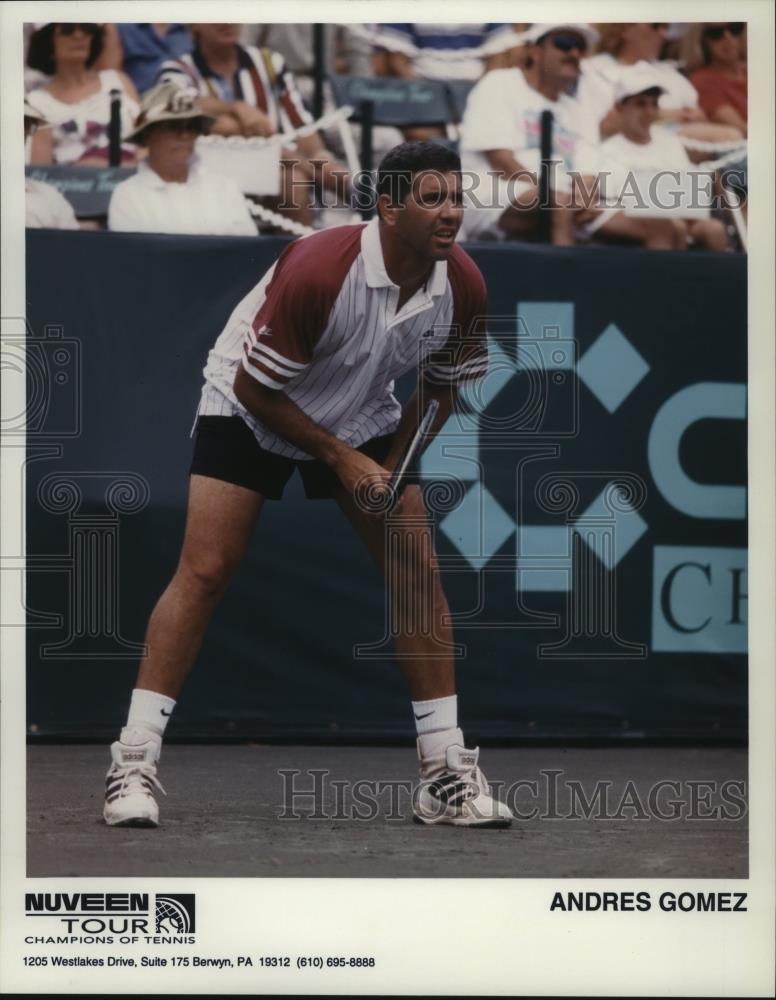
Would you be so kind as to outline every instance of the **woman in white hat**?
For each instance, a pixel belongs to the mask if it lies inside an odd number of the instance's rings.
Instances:
[[[51,184],[25,177],[25,228],[79,229],[73,208],[63,195]],[[24,105],[24,131],[26,144],[38,129],[47,127],[46,118],[25,98]]]
[[[31,160],[33,164],[62,164],[107,165],[109,149],[108,129],[111,115],[111,91],[118,90],[121,96],[121,114],[122,132],[129,129],[139,109],[136,89],[127,75],[115,70],[98,70],[94,68],[102,52],[103,28],[100,24],[78,23],[49,23],[39,26],[30,39],[27,58],[28,66],[45,74],[50,78],[48,82],[28,95],[51,124],[52,128],[39,131],[33,141]],[[130,146],[122,146],[122,163],[126,165],[134,162],[136,151]]]
[[[109,205],[108,226],[110,230],[184,234],[256,236],[257,230],[247,203],[235,181],[204,169],[195,153],[196,138],[207,131],[213,119],[196,104],[196,94],[171,83],[161,83],[145,95],[134,130],[126,139],[145,148],[148,156],[139,164],[137,174],[116,186]]]

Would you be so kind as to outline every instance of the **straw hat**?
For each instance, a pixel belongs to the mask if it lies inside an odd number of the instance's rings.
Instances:
[[[159,84],[146,93],[143,98],[133,132],[125,137],[125,141],[138,143],[147,129],[154,124],[167,121],[181,121],[189,119],[199,119],[202,123],[204,131],[216,120],[213,116],[206,114],[197,104],[197,93],[193,89],[184,87],[172,82],[165,82]]]

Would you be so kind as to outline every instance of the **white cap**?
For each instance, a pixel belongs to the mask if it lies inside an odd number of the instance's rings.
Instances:
[[[614,93],[615,101],[619,102],[631,97],[649,90],[658,90],[661,94],[665,92],[660,73],[648,62],[642,61],[623,69],[616,84]]]
[[[523,44],[530,44],[535,43],[550,32],[561,31],[565,29],[579,34],[586,40],[588,49],[592,49],[600,39],[600,33],[589,23],[534,23],[526,31],[521,34],[521,40]]]

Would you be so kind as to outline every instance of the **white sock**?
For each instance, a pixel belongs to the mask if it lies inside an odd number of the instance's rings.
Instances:
[[[412,707],[418,736],[429,733],[448,730],[457,729],[457,695],[422,701],[412,701]]]
[[[123,739],[128,730],[138,730],[152,733],[159,738],[163,736],[168,722],[176,703],[173,699],[146,689],[133,689],[129,712],[125,728],[122,732],[122,742],[136,743],[134,738]]]

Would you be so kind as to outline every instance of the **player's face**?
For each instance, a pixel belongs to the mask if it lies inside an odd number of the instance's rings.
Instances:
[[[452,250],[463,219],[463,205],[461,177],[458,173],[444,173],[431,170],[420,172],[414,176],[412,190],[396,215],[396,235],[416,252],[433,260],[445,260]]]

